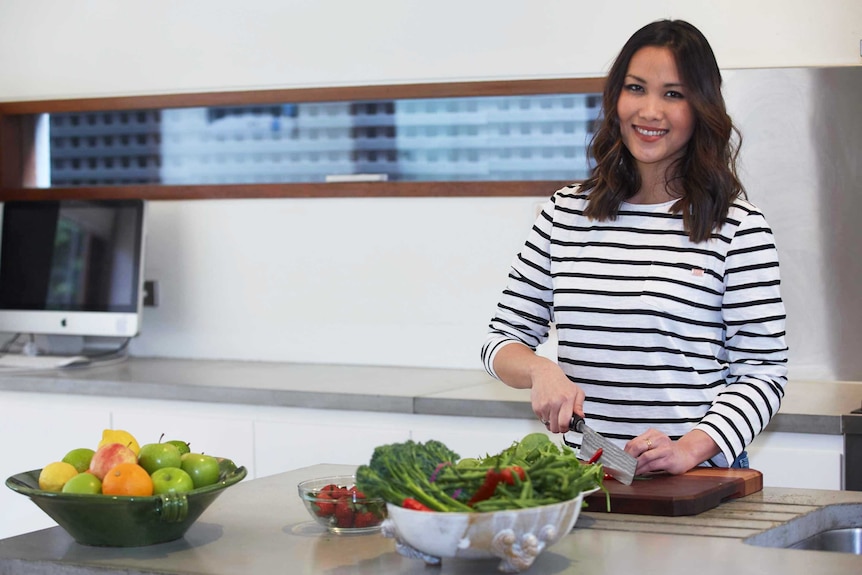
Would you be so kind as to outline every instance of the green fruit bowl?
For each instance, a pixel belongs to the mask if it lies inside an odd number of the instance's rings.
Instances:
[[[113,496],[98,494],[79,494],[44,491],[38,488],[39,469],[16,474],[6,480],[6,486],[18,493],[27,496],[80,544],[94,546],[119,547],[136,547],[166,542],[181,538],[202,513],[224,490],[244,479],[248,472],[243,466],[222,473],[217,483],[179,494],[166,494],[150,496]]]

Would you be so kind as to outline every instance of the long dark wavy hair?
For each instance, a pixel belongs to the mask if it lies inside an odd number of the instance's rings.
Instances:
[[[622,141],[617,106],[632,57],[640,49],[649,46],[668,48],[672,53],[694,116],[694,130],[683,155],[669,167],[668,182],[673,181],[679,198],[672,207],[673,213],[682,213],[686,232],[694,243],[708,240],[715,229],[721,226],[733,201],[739,197],[745,197],[745,191],[735,172],[741,136],[727,113],[721,90],[722,79],[713,51],[703,34],[690,23],[680,20],[662,20],[648,24],[631,36],[614,62],[607,77],[602,100],[603,117],[592,139],[590,150],[596,166],[581,188],[589,192],[588,217],[602,221],[615,219],[621,203],[637,193],[642,184],[635,160]]]

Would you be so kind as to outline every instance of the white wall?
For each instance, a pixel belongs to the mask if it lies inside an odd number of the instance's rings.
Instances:
[[[480,367],[477,354],[512,257],[521,244],[535,213],[536,198],[482,199],[397,199],[227,200],[152,203],[147,276],[161,281],[161,306],[145,311],[143,334],[133,345],[135,355],[258,359],[359,364],[384,364],[453,367]]]
[[[647,22],[664,17],[685,18],[701,28],[712,43],[722,68],[845,65],[860,65],[859,42],[862,37],[862,4],[857,0],[726,0],[718,3],[695,0],[618,0],[613,2],[560,0],[295,0],[123,0],[3,0],[0,11],[0,100],[350,84],[528,77],[601,75],[629,35]]]
[[[594,2],[536,0],[458,1],[371,0],[367,2],[296,0],[230,2],[226,0],[3,0],[0,9],[0,101],[349,84],[602,75],[626,38],[641,25],[661,17],[685,18],[701,28],[711,41],[722,68],[861,65],[859,40],[862,36],[862,3],[857,0],[791,0],[696,2],[691,0]],[[143,334],[131,345],[135,355],[457,367],[479,367],[478,350],[512,256],[519,247],[536,211],[536,198],[433,198],[425,199],[245,200],[153,202],[146,277],[161,281],[161,307],[145,311]],[[816,360],[805,375],[830,378],[829,359]]]

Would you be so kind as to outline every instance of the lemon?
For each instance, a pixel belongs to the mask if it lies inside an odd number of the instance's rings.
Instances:
[[[113,443],[118,443],[129,447],[135,454],[137,456],[141,450],[138,442],[132,434],[127,431],[118,429],[105,429],[102,434],[102,438],[97,447]]]
[[[60,492],[68,480],[78,474],[77,469],[70,463],[60,461],[50,463],[41,470],[38,481],[39,488],[45,491]]]

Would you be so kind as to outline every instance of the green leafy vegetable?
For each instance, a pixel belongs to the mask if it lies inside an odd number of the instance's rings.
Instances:
[[[406,442],[386,445],[376,447],[369,464],[358,468],[356,474],[356,486],[368,496],[383,498],[385,501],[401,505],[405,499],[412,499],[436,511],[470,511],[468,506],[452,497],[430,480],[440,464],[450,463],[458,460],[460,456],[440,442],[433,440],[423,444],[410,440]]]
[[[402,505],[405,500],[413,500],[435,511],[490,511],[531,507],[561,502],[575,498],[582,492],[602,487],[603,470],[600,464],[585,464],[579,461],[570,447],[553,443],[546,434],[534,432],[499,453],[478,458],[461,458],[442,443],[434,440],[424,443],[410,441],[379,446],[374,451],[370,463],[357,468],[357,486],[369,496],[378,496],[390,503]]]

